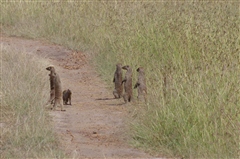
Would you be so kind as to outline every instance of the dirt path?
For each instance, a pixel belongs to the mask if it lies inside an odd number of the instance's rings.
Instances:
[[[66,112],[56,111],[51,111],[50,113],[53,117],[55,130],[59,137],[63,148],[69,157],[84,158],[149,158],[151,157],[147,154],[131,147],[127,144],[128,138],[125,132],[125,123],[124,118],[126,117],[127,111],[122,99],[117,100],[113,98],[112,93],[101,80],[88,61],[88,58],[82,53],[69,50],[57,45],[51,45],[40,41],[36,41],[12,37],[1,37],[0,43],[12,47],[42,56],[46,57],[52,64],[56,66],[56,69],[60,76],[63,89],[68,89],[72,90],[72,106],[65,106]],[[46,71],[46,76],[48,76],[49,71]]]

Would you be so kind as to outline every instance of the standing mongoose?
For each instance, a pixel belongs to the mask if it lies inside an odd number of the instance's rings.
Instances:
[[[67,105],[68,101],[70,106],[71,104],[71,97],[72,93],[71,90],[67,89],[68,90],[64,90],[63,93],[63,104],[66,105]]]
[[[55,96],[54,81],[54,76],[53,76],[55,72],[54,66],[52,65],[50,65],[50,66],[46,68],[46,69],[50,71],[49,77],[50,83],[50,97],[47,103],[47,106],[49,103],[52,104],[54,103]],[[49,69],[52,68],[54,69]]]
[[[132,69],[127,65],[125,66],[124,66],[121,68],[128,71],[126,72],[124,80],[123,79],[122,84],[124,83],[124,86],[125,92],[123,96],[125,103],[130,102],[131,102],[132,98]]]
[[[138,98],[139,100],[143,100],[143,98],[146,102],[147,90],[145,77],[145,73],[143,67],[139,67],[137,70],[138,74],[138,80],[135,85],[134,88],[138,88]]]
[[[122,66],[119,62],[117,65],[116,63],[116,72],[115,70],[113,81],[115,85],[115,90],[114,88],[113,94],[115,98],[121,98],[122,96],[123,91],[122,80]]]
[[[59,105],[60,105],[61,109],[61,111],[66,111],[63,109],[62,98],[62,88],[60,79],[59,75],[56,72],[54,66],[50,66],[46,68],[46,69],[52,73],[49,74],[50,78],[54,79],[53,80],[53,83],[55,95],[54,99],[53,110],[56,110],[56,106]]]

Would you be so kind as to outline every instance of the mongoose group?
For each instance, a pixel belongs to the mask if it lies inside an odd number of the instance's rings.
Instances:
[[[116,63],[116,70],[114,74],[114,78],[113,81],[115,85],[115,87],[113,93],[114,97],[116,98],[120,98],[123,96],[125,103],[130,102],[131,102],[133,97],[132,88],[132,70],[130,66],[128,65],[126,65],[122,67],[122,65],[118,63],[117,65]],[[138,80],[135,85],[134,88],[138,88],[138,98],[139,100],[143,100],[143,98],[146,102],[147,90],[145,76],[144,70],[143,67],[139,67],[137,70],[138,74]],[[125,77],[122,81],[122,69],[127,70],[126,75],[125,73]],[[124,83],[124,90],[125,92],[122,96],[123,91],[123,87],[122,86]]]
[[[115,87],[113,93],[113,94],[115,98],[119,98],[123,97],[125,103],[130,102],[131,102],[133,98],[132,83],[132,70],[130,66],[128,65],[123,66],[119,63],[117,64],[116,65],[116,70],[114,74],[113,83],[114,81]],[[56,111],[56,107],[58,104],[61,108],[61,111],[65,111],[63,108],[63,104],[66,105],[71,105],[71,98],[72,94],[71,90],[67,89],[62,92],[62,87],[60,78],[55,69],[53,65],[51,65],[46,68],[46,70],[50,71],[49,77],[50,83],[50,97],[47,103],[47,105],[49,104],[53,105],[51,109]],[[134,84],[134,89],[137,88],[138,90],[138,99],[141,100],[145,100],[146,102],[147,90],[144,70],[141,66],[137,69],[138,75],[138,79],[135,85]],[[126,70],[125,76],[123,80],[122,76],[122,69]],[[124,95],[123,92],[123,83],[124,85]]]
[[[47,105],[50,104],[54,106],[50,109],[56,110],[56,106],[59,105],[61,107],[61,111],[66,111],[63,108],[63,102],[66,106],[69,100],[69,104],[71,105],[71,96],[72,92],[69,89],[62,92],[62,87],[60,78],[58,74],[57,74],[55,69],[53,65],[51,65],[47,67],[46,70],[50,71],[49,77],[50,83],[50,97],[47,103]],[[62,100],[63,98],[63,101]]]

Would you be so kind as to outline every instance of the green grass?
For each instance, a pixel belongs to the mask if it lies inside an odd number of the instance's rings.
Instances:
[[[2,65],[1,80],[2,86],[1,90],[3,95],[1,101],[1,107],[0,105],[1,115],[0,120],[2,125],[1,130],[1,146],[0,150],[1,158],[34,158],[63,157],[63,153],[59,149],[58,144],[58,140],[55,135],[52,128],[51,120],[44,107],[46,100],[47,89],[46,82],[47,78],[43,68],[45,63],[38,58],[22,52],[4,47],[1,47],[1,57]]]
[[[239,1],[226,2],[222,1],[186,2],[167,1],[163,2],[148,2],[144,1],[130,2],[119,2],[94,1],[92,2],[63,2],[55,3],[51,2],[9,3],[1,3],[1,30],[8,35],[14,35],[32,38],[43,38],[53,43],[57,43],[72,49],[93,53],[94,59],[103,78],[111,85],[115,64],[119,62],[130,65],[134,69],[133,82],[137,80],[136,68],[140,66],[145,67],[148,90],[148,103],[134,106],[135,111],[130,121],[133,144],[139,147],[171,156],[184,156],[190,158],[237,158],[239,154],[239,138],[240,106],[239,102],[240,96],[239,90],[240,58],[239,54],[240,44],[240,24]]]

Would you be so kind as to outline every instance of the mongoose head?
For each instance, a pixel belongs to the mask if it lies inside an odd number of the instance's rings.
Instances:
[[[54,66],[53,65],[49,65],[46,69],[46,70],[50,71],[54,70]]]
[[[70,89],[66,90],[70,93],[68,94],[72,94],[72,93]]]
[[[135,71],[140,72],[144,72],[144,71],[143,67],[140,67]]]
[[[118,69],[120,67],[121,69],[122,65],[121,63],[117,63],[116,66]]]
[[[122,67],[122,69],[127,70],[129,70],[130,66],[129,68],[129,65],[126,65]]]

